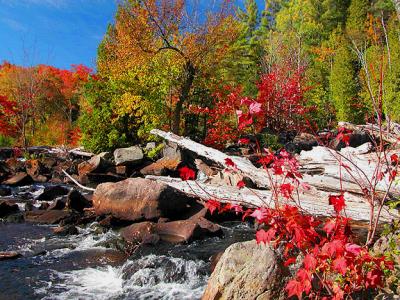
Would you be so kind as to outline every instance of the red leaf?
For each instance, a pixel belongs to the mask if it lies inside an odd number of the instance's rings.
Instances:
[[[368,272],[366,278],[367,279],[366,286],[367,288],[372,287],[372,288],[380,286],[382,286],[382,275],[383,275],[382,271],[375,269]]]
[[[399,157],[398,156],[397,154],[392,154],[390,158],[391,158],[391,161],[393,164],[397,164],[398,162]]]
[[[244,181],[242,180],[237,183],[237,187],[240,189],[245,187],[246,185]]]
[[[252,102],[249,107],[249,110],[250,114],[257,114],[261,112],[261,103],[256,102]]]
[[[289,183],[285,183],[280,186],[280,191],[283,196],[288,199],[291,198],[292,192],[293,194],[294,186]]]
[[[265,244],[270,242],[275,236],[276,230],[273,228],[271,228],[267,231],[266,231],[262,229],[258,231],[257,230],[256,237],[257,244],[261,243],[261,242]]]
[[[345,275],[347,270],[347,266],[346,259],[343,257],[339,257],[333,261],[333,266],[334,270],[335,270],[340,273],[340,274]]]
[[[234,167],[236,166],[234,162],[231,160],[233,159],[227,158],[225,159],[225,163],[227,166]]]
[[[261,222],[266,218],[267,214],[266,209],[262,207],[263,208],[258,208],[254,210],[254,211],[250,216],[255,218],[257,221]]]
[[[310,271],[314,271],[317,265],[317,261],[315,257],[314,256],[310,254],[306,254],[306,255],[303,262],[304,262],[304,267],[305,269]]]
[[[345,246],[346,251],[356,256],[360,254],[361,252],[361,248],[362,250],[361,246],[355,244],[347,243]]]
[[[292,257],[288,259],[284,262],[284,266],[286,266],[286,267],[292,264],[296,263],[296,258],[294,257]]]
[[[336,222],[334,220],[330,219],[328,219],[323,228],[323,229],[328,235],[330,234],[335,230],[336,226]]]
[[[210,199],[209,201],[208,199],[208,201],[204,203],[204,206],[209,210],[211,214],[213,214],[215,210],[220,210],[221,206],[221,203],[215,200]]]
[[[293,296],[297,296],[300,300],[302,299],[303,289],[303,284],[296,280],[290,280],[287,284],[285,288],[285,289],[288,293],[288,298],[292,297]]]
[[[179,174],[182,180],[186,180],[195,179],[195,172],[191,169],[186,166],[183,167],[179,169]]]
[[[322,247],[321,251],[331,257],[344,255],[343,254],[344,252],[344,242],[341,240],[339,240],[337,239],[327,243]]]
[[[340,195],[330,195],[329,198],[329,204],[334,206],[334,210],[339,214],[344,208],[346,206],[345,203],[344,195],[342,194]]]
[[[239,139],[238,143],[241,144],[249,144],[250,143],[250,139],[248,138],[243,138]]]

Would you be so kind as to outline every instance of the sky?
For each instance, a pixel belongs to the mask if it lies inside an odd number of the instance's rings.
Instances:
[[[59,68],[68,69],[73,64],[78,64],[82,63],[94,69],[98,43],[102,40],[109,23],[113,22],[116,6],[116,0],[0,0],[0,62],[6,60],[19,65],[34,65],[40,63],[52,65]]]
[[[83,64],[94,69],[98,44],[102,39],[109,23],[113,23],[117,0],[0,0],[0,63],[5,60],[15,64],[27,66],[39,64],[46,64],[65,69],[69,69],[72,64]],[[214,0],[197,0],[202,4],[209,3]],[[244,0],[238,0],[240,6]]]

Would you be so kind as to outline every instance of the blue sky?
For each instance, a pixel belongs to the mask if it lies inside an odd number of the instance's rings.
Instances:
[[[112,22],[116,9],[116,0],[0,0],[0,61],[7,60],[13,63],[25,65],[31,65],[39,63],[49,64],[61,68],[69,68],[71,64],[77,64],[81,63],[94,68],[97,48],[105,32],[108,23]]]
[[[116,0],[0,0],[0,61],[7,60],[18,65],[34,65],[40,63],[68,69],[71,64],[78,64],[82,63],[94,69],[98,43],[99,44],[106,30],[108,23],[113,22],[116,9]],[[201,4],[209,4],[211,0],[199,0]],[[237,3],[242,4],[244,0],[237,0]],[[264,1],[258,0],[259,3]]]

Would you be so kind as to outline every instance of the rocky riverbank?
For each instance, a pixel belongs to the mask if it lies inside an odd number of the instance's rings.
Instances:
[[[39,298],[49,291],[55,296],[62,295],[61,299],[72,297],[99,298],[110,296],[105,286],[115,284],[116,299],[130,299],[127,295],[135,297],[144,291],[150,292],[148,299],[217,299],[283,299],[285,282],[293,271],[283,265],[281,254],[277,250],[251,242],[243,242],[254,238],[253,224],[246,227],[245,234],[241,234],[240,226],[241,220],[234,213],[212,214],[204,207],[199,194],[208,194],[207,188],[212,187],[214,192],[224,191],[240,197],[235,190],[237,182],[245,181],[247,187],[257,186],[257,181],[245,172],[226,172],[224,164],[218,163],[218,159],[211,159],[207,148],[197,151],[195,143],[181,148],[174,143],[169,142],[161,144],[149,143],[144,147],[134,146],[96,155],[77,150],[68,151],[48,148],[32,148],[24,157],[17,157],[11,149],[0,149],[0,217],[3,223],[0,231],[7,232],[11,243],[1,245],[0,259],[3,265],[8,264],[45,259],[55,262],[61,253],[90,252],[94,249],[96,259],[105,260],[102,264],[77,262],[75,268],[62,270],[54,283],[47,273],[43,280],[48,286],[33,284],[35,297]],[[303,153],[299,158],[309,162],[308,153],[316,160],[323,149],[315,148],[315,140],[302,134],[287,146],[313,151]],[[196,182],[188,183],[184,188],[179,179],[179,169],[186,166],[196,170]],[[32,234],[30,246],[22,246],[13,238],[13,232],[20,232],[16,236],[25,239],[22,227]],[[257,164],[248,149],[238,147],[229,149],[229,154],[242,155]],[[102,280],[101,276],[110,277],[110,282],[99,283],[99,290],[89,291],[90,286],[80,281]],[[348,153],[367,153],[371,149],[363,145],[359,148],[349,148]],[[166,282],[179,286],[178,290],[165,287]],[[41,261],[38,267],[43,274],[47,271]],[[305,175],[312,168],[305,164]],[[187,283],[192,292],[182,288]],[[67,281],[70,289],[62,288]],[[83,286],[76,294],[73,289]],[[140,268],[150,271],[144,275]],[[213,271],[206,288],[206,280]],[[353,145],[358,146],[356,136]],[[239,242],[223,251],[234,242]],[[245,168],[249,164],[243,160]],[[114,268],[114,258],[118,261]],[[18,266],[19,271],[26,266]],[[14,284],[8,283],[12,290]],[[217,156],[223,153],[215,152]]]

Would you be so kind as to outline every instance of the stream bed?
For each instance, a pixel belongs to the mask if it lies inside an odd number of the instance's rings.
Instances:
[[[254,238],[254,232],[251,227],[239,222],[227,222],[222,224],[224,235],[223,239],[215,237],[197,241],[190,244],[173,245],[162,242],[154,246],[142,246],[132,255],[128,257],[114,246],[120,237],[113,229],[103,233],[96,222],[78,229],[80,234],[62,237],[54,235],[50,225],[35,225],[24,223],[0,223],[0,251],[17,251],[23,255],[17,259],[0,261],[0,299],[144,299],[200,299],[207,283],[210,272],[210,257],[226,248],[233,243]]]

